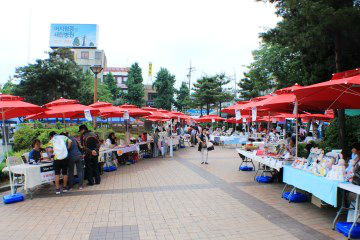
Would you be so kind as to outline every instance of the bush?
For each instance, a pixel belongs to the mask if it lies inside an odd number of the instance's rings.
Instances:
[[[346,116],[345,125],[345,137],[346,145],[344,150],[344,154],[347,155],[349,154],[354,143],[355,143],[359,142],[360,136],[360,117],[358,116]],[[324,146],[326,150],[336,149],[340,149],[339,136],[338,131],[338,126],[339,126],[337,117],[336,119],[335,117],[330,123],[330,125],[326,128],[325,133]]]
[[[13,149],[15,152],[18,151],[25,149],[29,149],[31,146],[33,139],[35,139],[38,135],[38,130],[35,129],[29,126],[24,125],[14,133],[14,140]]]

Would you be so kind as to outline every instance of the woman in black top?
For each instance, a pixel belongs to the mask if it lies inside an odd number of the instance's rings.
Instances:
[[[209,136],[206,128],[204,128],[198,138],[199,144],[198,151],[200,151],[202,156],[202,160],[201,164],[208,164],[208,152],[207,147],[209,140]]]

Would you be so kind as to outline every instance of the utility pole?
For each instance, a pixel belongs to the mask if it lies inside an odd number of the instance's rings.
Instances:
[[[189,72],[187,76],[189,81],[189,95],[191,92],[191,75],[194,70],[195,72],[195,68],[191,66],[191,61],[190,63],[190,67],[188,68]]]
[[[237,81],[236,76],[236,72],[234,69],[234,82],[235,86],[234,84],[235,95],[235,99],[237,99]]]

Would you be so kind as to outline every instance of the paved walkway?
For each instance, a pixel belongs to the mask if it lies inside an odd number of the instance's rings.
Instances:
[[[310,203],[290,204],[280,197],[282,184],[258,184],[253,181],[253,172],[238,172],[239,158],[233,149],[218,148],[209,154],[209,165],[200,165],[200,155],[195,148],[188,148],[177,151],[174,158],[164,158],[143,160],[136,164],[119,168],[116,172],[104,173],[101,185],[87,187],[80,191],[74,191],[58,196],[46,189],[40,189],[34,199],[11,205],[0,205],[0,240],[17,239],[118,239],[217,239],[287,239],[315,240],[345,239],[342,235],[331,229],[331,222],[335,215],[334,209],[320,209]]]

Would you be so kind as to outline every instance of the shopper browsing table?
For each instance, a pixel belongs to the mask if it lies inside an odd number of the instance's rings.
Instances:
[[[31,164],[37,163],[41,161],[43,159],[41,153],[41,152],[45,150],[41,148],[41,143],[39,139],[34,139],[32,143],[32,149],[29,154],[29,158],[28,163]]]
[[[100,146],[100,142],[96,134],[88,130],[87,126],[85,125],[80,125],[79,127],[79,131],[81,134],[81,145],[85,154],[85,156],[86,174],[88,182],[88,185],[94,185],[94,181],[95,179],[95,184],[100,184],[101,179],[100,177],[100,173],[98,165],[98,159]]]
[[[72,141],[68,138],[65,136],[56,134],[56,132],[52,131],[49,135],[50,141],[50,145],[52,146],[55,157],[54,158],[55,180],[56,194],[60,194],[61,193],[60,189],[60,185],[59,181],[60,177],[60,173],[62,173],[63,177],[63,192],[67,192],[68,190],[67,184],[68,176],[67,178],[68,158],[68,150],[69,148],[70,150]]]

